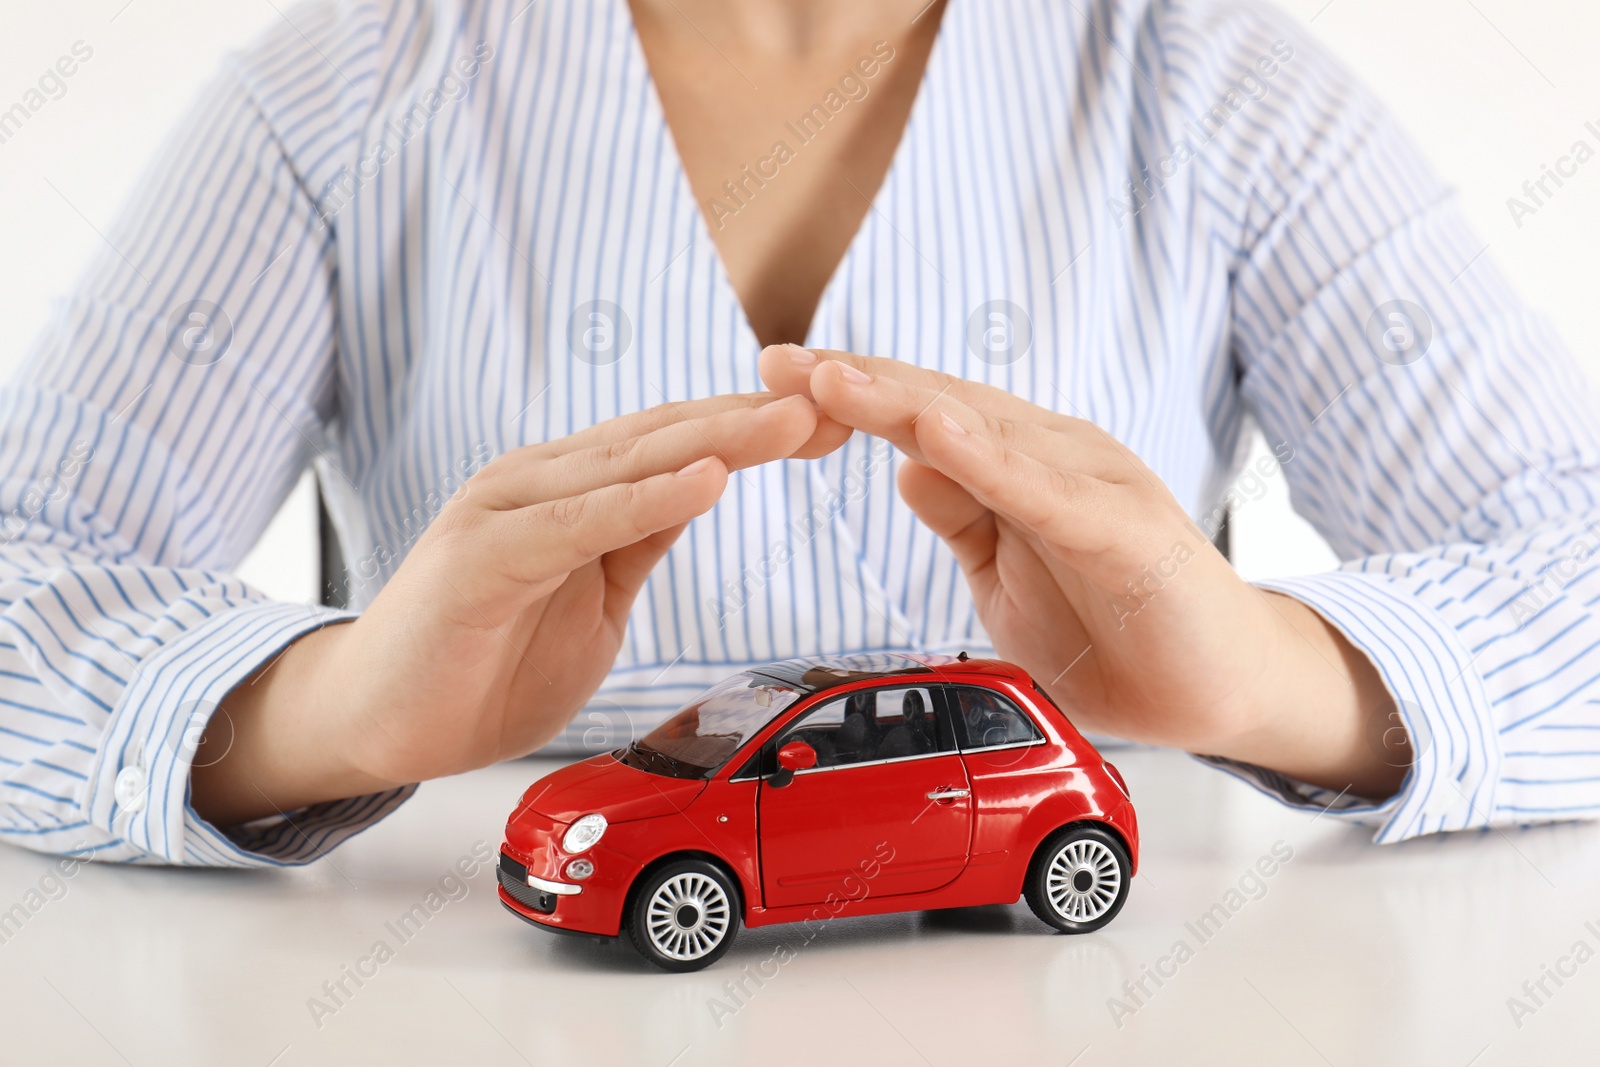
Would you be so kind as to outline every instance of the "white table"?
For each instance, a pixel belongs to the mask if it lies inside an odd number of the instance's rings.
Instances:
[[[535,930],[502,911],[488,865],[402,943],[389,928],[482,840],[492,849],[523,785],[556,765],[535,759],[428,785],[393,818],[311,867],[284,872],[216,872],[86,866],[0,948],[0,1061],[7,1064],[268,1065],[371,1063],[504,1065],[877,1064],[1334,1064],[1338,1065],[1600,1063],[1600,961],[1568,958],[1577,941],[1600,951],[1600,828],[1576,825],[1426,839],[1380,850],[1359,830],[1284,809],[1231,779],[1171,752],[1116,752],[1140,811],[1145,862],[1121,917],[1099,934],[1071,938],[1051,932],[1022,905],[836,921],[758,985],[780,944],[799,945],[797,926],[746,931],[717,966],[689,976],[655,972],[624,943],[596,943]],[[50,868],[46,858],[0,847],[0,909],[18,901]],[[309,1005],[383,939],[395,954],[317,1021]],[[1537,1004],[1521,988],[1557,965],[1572,974]],[[1258,884],[1245,877],[1277,843],[1293,857]],[[1515,995],[1535,1009],[1516,1024],[1506,1002]],[[1135,1001],[1122,985],[1161,970]],[[1196,922],[1219,902],[1224,912],[1198,936]],[[1243,880],[1258,899],[1227,896]]]

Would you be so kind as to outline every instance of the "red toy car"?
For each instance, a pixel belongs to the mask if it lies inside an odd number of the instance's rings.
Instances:
[[[608,936],[626,931],[643,956],[669,971],[706,967],[728,949],[741,921],[750,926],[855,915],[1015,902],[1022,895],[1042,921],[1071,934],[1099,929],[1120,911],[1139,858],[1136,819],[1124,781],[1022,669],[1001,661],[891,653],[792,659],[747,670],[715,686],[646,736],[627,747],[570,765],[532,784],[508,821],[499,867],[500,899],[515,915],[544,928]]]

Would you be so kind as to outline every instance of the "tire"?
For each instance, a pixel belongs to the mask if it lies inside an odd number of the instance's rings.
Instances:
[[[1065,933],[1087,933],[1102,928],[1116,916],[1125,902],[1131,880],[1127,851],[1115,835],[1095,825],[1078,824],[1060,829],[1042,844],[1030,865],[1023,892],[1032,911],[1046,923]]]
[[[686,972],[702,969],[719,959],[730,947],[739,927],[739,895],[736,885],[721,867],[701,859],[684,859],[668,863],[647,875],[634,895],[627,918],[628,933],[635,947],[646,960],[667,971]]]

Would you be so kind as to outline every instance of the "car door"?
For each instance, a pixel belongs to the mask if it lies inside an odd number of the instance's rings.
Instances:
[[[767,907],[821,903],[830,896],[851,898],[930,892],[953,881],[965,867],[971,833],[970,785],[950,726],[934,687],[897,685],[858,690],[826,700],[796,717],[769,743],[771,752],[792,740],[805,740],[818,752],[817,766],[796,772],[786,784],[776,787],[770,774],[762,779],[759,803],[763,890]]]
[[[949,684],[942,694],[962,752],[972,794],[974,829],[969,861],[976,864],[993,862],[1019,846],[1018,833],[1036,807],[1074,781],[1060,766],[1060,750],[1051,746],[1031,715],[1005,694],[985,686]]]

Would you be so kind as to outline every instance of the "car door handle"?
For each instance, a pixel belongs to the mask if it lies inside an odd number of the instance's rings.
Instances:
[[[945,788],[927,792],[927,798],[931,801],[938,801],[970,797],[970,789],[964,788]]]

